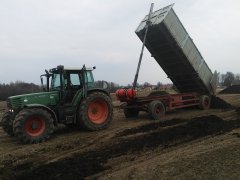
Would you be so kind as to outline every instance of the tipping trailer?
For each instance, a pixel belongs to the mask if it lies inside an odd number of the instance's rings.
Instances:
[[[116,92],[117,97],[121,102],[125,102],[124,111],[126,117],[133,117],[138,115],[139,111],[147,111],[153,119],[160,119],[165,115],[165,111],[187,107],[198,106],[202,109],[206,109],[210,108],[211,96],[215,94],[218,74],[217,72],[213,73],[208,66],[191,38],[175,13],[172,5],[167,6],[154,12],[151,12],[153,5],[152,3],[149,15],[145,16],[136,30],[136,34],[147,48],[151,54],[168,76],[179,91],[179,94],[169,94],[144,97],[136,97],[135,85],[132,89],[125,90],[121,89]],[[136,84],[139,69],[143,51],[143,47],[139,61],[137,72],[135,76],[134,85]]]

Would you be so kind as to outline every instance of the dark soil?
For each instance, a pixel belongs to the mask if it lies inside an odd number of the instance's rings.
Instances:
[[[211,96],[211,104],[210,108],[215,109],[229,109],[233,108],[233,106],[227,102],[220,98],[216,96]]]
[[[156,148],[161,148],[163,149],[181,144],[207,136],[213,136],[231,131],[235,128],[240,127],[240,120],[225,121],[218,117],[211,114],[210,116],[198,117],[192,119],[188,121],[184,119],[173,120],[166,123],[158,122],[151,122],[151,123],[130,129],[125,130],[116,134],[107,144],[87,152],[73,154],[74,156],[46,164],[35,167],[30,164],[23,165],[14,168],[14,174],[12,177],[16,179],[82,179],[111,168],[106,165],[108,160],[125,155],[134,154],[149,150],[153,150]],[[26,167],[30,168],[26,171]],[[4,173],[4,169],[2,169]]]
[[[233,85],[231,86],[230,86],[218,93],[221,94],[240,94],[240,85]]]

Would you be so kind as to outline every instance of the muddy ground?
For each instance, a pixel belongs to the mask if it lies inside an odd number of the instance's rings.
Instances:
[[[240,176],[240,112],[230,108],[226,109],[219,108],[204,111],[197,109],[183,109],[168,113],[163,121],[151,121],[146,113],[141,113],[138,118],[129,119],[125,119],[124,115],[117,102],[114,102],[114,119],[108,129],[97,132],[90,132],[73,130],[61,125],[49,140],[40,144],[26,145],[21,144],[14,139],[5,134],[0,127],[0,179],[91,179],[95,178],[104,179],[238,179]],[[233,106],[240,107],[240,94],[221,94],[220,97],[225,100]]]

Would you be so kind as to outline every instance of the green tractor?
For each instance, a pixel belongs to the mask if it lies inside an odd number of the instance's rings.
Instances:
[[[103,81],[101,89],[95,86],[92,70],[96,67],[90,68],[85,67],[76,69],[74,68],[65,68],[61,65],[56,68],[50,69],[49,71],[45,70],[46,74],[41,75],[41,81],[44,91],[44,92],[20,95],[9,97],[7,101],[8,111],[3,115],[2,122],[2,126],[5,132],[11,136],[14,136],[21,141],[25,143],[38,143],[47,140],[53,132],[55,127],[60,123],[72,128],[84,128],[91,131],[100,130],[106,128],[112,120],[113,114],[113,109],[111,99],[109,93],[103,86],[107,86],[106,82]]]

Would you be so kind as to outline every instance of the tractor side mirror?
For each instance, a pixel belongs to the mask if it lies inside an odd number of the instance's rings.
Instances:
[[[106,90],[109,89],[109,85],[108,82],[104,81],[102,81],[102,88]]]
[[[45,72],[48,76],[49,74],[49,73],[45,68]]]

